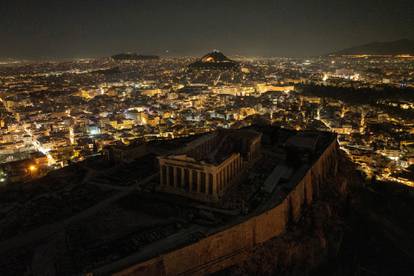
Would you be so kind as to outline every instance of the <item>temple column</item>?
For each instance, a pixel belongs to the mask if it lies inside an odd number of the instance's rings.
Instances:
[[[172,186],[173,188],[174,184],[174,167],[170,166],[168,166],[168,182],[169,186]]]
[[[238,157],[235,161],[235,165],[234,163],[236,172],[237,173],[241,172],[240,171],[237,165],[237,163],[239,159]]]
[[[162,182],[163,185],[169,185],[167,184],[168,182],[168,166],[164,165],[164,169],[165,168],[163,171]]]
[[[207,174],[205,173],[201,173],[200,171],[200,180],[201,178],[200,187],[201,190],[201,187],[204,187],[204,194],[207,194],[208,193],[207,188],[208,190],[207,179]],[[201,184],[205,183],[204,184],[204,185]]]
[[[217,183],[217,189],[219,193],[221,190],[221,184],[219,176],[219,172],[217,170],[215,174],[215,176],[214,174],[216,185]]]
[[[180,168],[182,167],[178,168],[181,170],[181,179],[180,188],[186,189],[185,188],[185,183],[184,176],[185,178],[184,168]]]
[[[223,172],[221,169],[219,173],[219,178],[221,189],[222,190],[223,190],[225,186],[224,183],[223,176]]]
[[[229,183],[230,174],[230,170],[229,165],[226,165],[225,169],[226,173],[226,183]]]
[[[176,167],[172,166],[171,168],[173,173],[172,174],[173,177],[172,182],[172,187],[176,187],[176,172],[177,174],[176,169]]]
[[[189,171],[188,175],[189,179],[188,178],[189,184],[189,191],[192,192],[193,192],[193,170],[191,169],[187,170]]]
[[[198,172],[197,170],[193,170],[193,187],[195,191],[196,192],[198,193],[199,192],[198,187],[199,183],[198,185],[199,181],[198,183]]]
[[[199,171],[197,171],[197,192],[200,193],[201,189],[201,172]]]
[[[212,187],[212,191],[213,195],[218,195],[217,188],[217,186],[215,174],[214,172],[210,173],[209,173],[211,180]]]
[[[169,171],[168,182],[169,180],[169,185],[173,187],[174,185],[174,167],[170,166],[168,166]],[[172,175],[172,179],[171,177]]]
[[[176,188],[180,188],[181,186],[181,178],[179,174],[181,173],[181,168],[179,167],[175,167],[175,173],[176,173],[175,177],[176,185],[175,184]]]
[[[235,161],[234,165],[235,167],[236,173],[239,173],[240,171],[237,165],[238,159],[239,159],[238,157]]]
[[[224,174],[224,169],[222,169],[220,173],[221,184],[223,189],[226,187],[225,179]]]
[[[164,173],[166,170],[166,166],[164,165],[161,166],[160,175],[160,183],[162,186],[165,185],[165,177]]]

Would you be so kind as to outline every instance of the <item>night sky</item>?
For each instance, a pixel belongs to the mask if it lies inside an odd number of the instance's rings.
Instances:
[[[199,55],[214,49],[218,49],[229,55],[270,56],[308,56],[328,53],[336,50],[369,42],[395,40],[403,38],[414,39],[414,0],[394,0],[390,1],[372,0],[254,0],[247,1],[239,0],[172,0],[166,1],[148,0],[56,0],[52,1],[34,0],[0,0],[0,58],[71,58],[105,56],[120,52],[131,51],[146,54],[164,54],[167,49],[169,55]]]

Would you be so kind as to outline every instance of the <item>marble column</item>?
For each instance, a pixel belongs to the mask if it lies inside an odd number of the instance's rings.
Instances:
[[[163,165],[161,165],[160,170],[160,183],[162,186],[165,185],[165,177],[164,172],[166,169],[167,168]]]
[[[178,180],[177,182],[178,178],[177,180],[178,176],[178,167],[173,167],[173,173],[174,171],[173,176],[174,180],[173,184],[174,182],[174,187],[177,188],[178,186]]]
[[[213,173],[209,173],[209,182],[212,186],[212,193],[213,195],[217,195],[217,185],[215,179],[216,181],[215,175]]]
[[[225,169],[224,167],[221,171],[221,179],[223,187],[227,186],[226,185],[225,178]]]
[[[185,188],[185,183],[184,176],[185,178],[184,168],[180,168],[182,167],[179,168],[181,172],[181,176],[180,183],[179,182],[180,188],[186,189]]]
[[[197,192],[200,193],[201,189],[201,172],[199,171],[195,172],[197,173]]]
[[[170,178],[170,168],[171,170],[170,166],[166,166],[166,174],[165,181],[166,179],[165,185],[170,186],[171,181]]]
[[[220,193],[221,189],[221,184],[219,174],[219,172],[216,172],[214,178],[215,176],[215,180],[217,187],[217,189]]]
[[[188,178],[189,186],[189,191],[192,192],[193,190],[193,171],[194,170],[190,169],[188,171],[188,176],[189,180]]]

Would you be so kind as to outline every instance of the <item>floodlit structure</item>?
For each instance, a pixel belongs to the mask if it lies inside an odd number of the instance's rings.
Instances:
[[[238,178],[249,164],[257,158],[260,153],[261,134],[252,130],[242,130],[237,132],[230,130],[222,130],[213,134],[201,137],[190,144],[179,154],[159,157],[160,173],[160,190],[165,192],[177,194],[199,200],[206,201],[218,201],[228,188],[237,183]]]

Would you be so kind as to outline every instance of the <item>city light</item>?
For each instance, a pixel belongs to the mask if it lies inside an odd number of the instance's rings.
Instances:
[[[372,95],[377,94],[375,87],[398,90],[404,81],[407,88],[412,89],[414,85],[406,80],[411,64],[409,59],[389,56],[334,56],[291,60],[282,58],[269,60],[264,64],[262,59],[242,58],[232,60],[219,51],[213,51],[198,59],[180,58],[173,60],[158,58],[148,62],[135,63],[134,68],[129,67],[122,61],[113,60],[109,63],[98,60],[94,63],[76,60],[71,64],[74,68],[69,70],[58,63],[47,69],[51,75],[58,73],[66,78],[62,83],[49,83],[49,89],[58,89],[58,85],[64,85],[68,92],[49,97],[48,102],[38,100],[30,94],[19,94],[13,97],[6,94],[0,96],[1,108],[9,112],[14,121],[5,128],[3,143],[9,143],[16,137],[23,144],[15,143],[11,152],[4,157],[4,162],[23,160],[37,153],[47,158],[39,167],[45,172],[99,154],[105,147],[119,143],[130,145],[135,140],[171,139],[202,133],[219,128],[228,129],[251,125],[257,119],[289,129],[303,130],[308,129],[329,131],[338,133],[341,147],[352,159],[361,171],[369,178],[375,174],[377,178],[412,185],[402,176],[412,169],[412,147],[407,137],[413,133],[413,120],[406,115],[414,108],[408,92],[401,97],[398,91],[386,98],[376,98],[376,103],[355,92],[352,101],[338,93],[351,86],[354,91],[370,90]],[[18,83],[34,83],[26,86],[25,91],[36,91],[36,79],[46,73],[16,75],[11,71],[12,80],[3,81],[0,87],[5,91]],[[118,68],[121,78],[117,80],[103,80],[90,73],[110,70],[111,66]],[[90,85],[71,84],[71,80],[80,74],[89,79]],[[63,103],[60,111],[43,113],[41,111]],[[377,124],[389,125],[388,134],[383,134]],[[24,112],[23,106],[31,106],[37,112]],[[373,153],[372,144],[382,145]],[[80,61],[85,68],[76,68]],[[140,80],[136,80],[138,67]],[[73,102],[67,101],[67,94]],[[6,124],[0,121],[0,126]]]
[[[249,1],[129,1],[71,0],[67,1],[0,1],[0,185],[0,275],[279,275],[409,275],[414,263],[414,0],[370,1],[279,1],[271,0]]]

